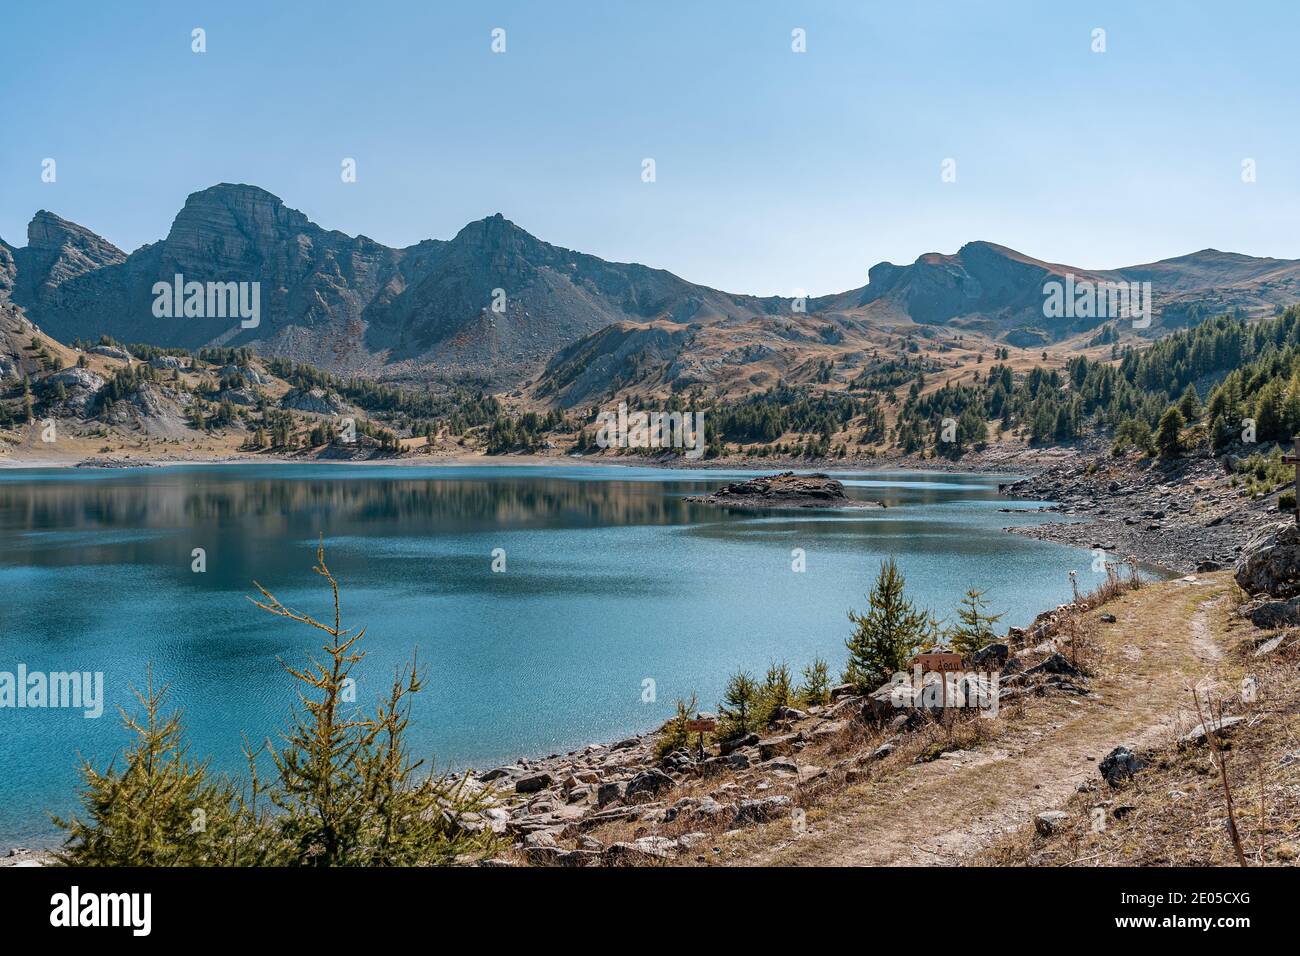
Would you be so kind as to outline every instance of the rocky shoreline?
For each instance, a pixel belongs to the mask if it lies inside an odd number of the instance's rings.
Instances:
[[[1203,453],[1167,462],[1148,459],[1115,458],[1107,454],[1057,464],[1032,477],[1007,484],[1000,489],[1010,498],[1048,500],[1056,502],[1044,510],[1074,518],[1068,522],[1006,528],[1010,533],[1108,552],[1108,560],[1135,559],[1180,574],[1230,567],[1242,553],[1247,541],[1260,529],[1287,517],[1278,511],[1279,490],[1252,499],[1246,491],[1231,484],[1233,456],[1216,457]]]

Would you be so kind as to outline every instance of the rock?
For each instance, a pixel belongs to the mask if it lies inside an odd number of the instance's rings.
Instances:
[[[120,347],[107,345],[98,345],[88,349],[89,353],[98,355],[125,362],[130,360],[131,357],[128,351]]]
[[[870,760],[875,761],[881,760],[891,755],[897,747],[895,741],[885,741],[870,754]]]
[[[1100,615],[1098,619],[1102,623],[1111,624],[1118,623],[1115,614],[1105,613]]]
[[[775,737],[760,739],[757,743],[761,760],[766,761],[776,756],[792,754],[802,739],[800,734],[789,734]]]
[[[544,772],[523,776],[516,781],[515,787],[516,793],[525,794],[540,792],[550,786],[554,782],[551,774]]]
[[[346,403],[336,394],[320,388],[303,389],[293,388],[280,401],[281,408],[296,410],[328,416],[336,416],[342,414],[347,408]]]
[[[1286,635],[1280,635],[1264,642],[1260,646],[1255,649],[1254,654],[1256,658],[1265,656],[1271,653],[1278,648],[1285,639]]]
[[[524,848],[551,847],[559,846],[553,831],[549,829],[544,829],[528,833],[524,838]]]
[[[848,498],[842,483],[824,474],[797,476],[792,471],[779,474],[754,478],[728,485],[707,496],[688,496],[686,502],[750,509],[787,508],[882,508],[881,503]]]
[[[1038,664],[1028,668],[1022,673],[1026,676],[1041,673],[1077,677],[1082,676],[1081,672],[1070,663],[1068,659],[1058,652],[1054,652]]]
[[[754,733],[752,733],[719,742],[719,750],[721,755],[725,756],[742,747],[752,746],[757,744],[759,740],[759,736]]]
[[[840,700],[841,698],[855,696],[855,685],[847,683],[845,684],[837,685],[831,689],[830,696],[833,703]]]
[[[62,403],[67,410],[75,414],[84,415],[90,410],[95,396],[105,384],[105,380],[97,374],[86,369],[74,367],[58,371],[48,376],[43,384],[51,393],[56,386],[63,385],[68,397]]]
[[[560,866],[567,867],[593,865],[599,862],[601,854],[593,851],[583,850],[567,850],[557,847],[530,847],[525,849],[525,857],[532,866]]]
[[[679,850],[678,841],[658,836],[645,836],[630,842],[616,842],[605,848],[603,855],[605,862],[611,865],[636,865],[668,860]]]
[[[1219,562],[1211,560],[1207,560],[1199,563],[1196,567],[1196,573],[1208,573],[1222,570],[1222,566]]]
[[[1300,597],[1300,527],[1291,521],[1266,528],[1250,539],[1234,567],[1235,581],[1249,595],[1267,595],[1277,598]]]
[[[602,783],[598,787],[596,793],[596,803],[598,807],[603,807],[610,803],[623,800],[626,792],[626,783],[611,781]]]
[[[972,660],[973,666],[978,669],[990,669],[995,668],[999,669],[1005,665],[1009,657],[1010,651],[1009,645],[1005,643],[992,643],[982,648],[973,655]]]
[[[658,795],[662,791],[670,789],[675,785],[673,779],[668,774],[656,769],[649,769],[639,773],[628,782],[625,793],[625,799],[630,802],[635,802],[640,799],[648,799]]]
[[[811,740],[819,742],[841,735],[849,729],[849,722],[845,720],[835,720],[821,724],[813,729],[808,735]]]
[[[1065,823],[1069,817],[1067,812],[1056,810],[1040,812],[1035,818],[1035,828],[1038,833],[1045,837],[1055,834]]]
[[[1111,786],[1117,786],[1147,766],[1146,762],[1126,747],[1120,746],[1111,751],[1098,765],[1099,771]]]
[[[758,764],[758,769],[779,774],[798,775],[799,771],[799,766],[792,758],[786,757],[776,757]]]
[[[784,706],[780,706],[773,711],[772,720],[779,720],[801,721],[809,717],[806,713],[795,708]]]
[[[775,816],[789,811],[792,806],[792,800],[787,796],[782,795],[742,801],[737,808],[733,825],[740,826],[750,823],[763,822]]]
[[[1242,722],[1246,718],[1238,716],[1225,716],[1211,720],[1208,724],[1199,724],[1191,731],[1180,739],[1180,743],[1184,745],[1199,745],[1207,742],[1208,733],[1213,732],[1218,738]]]
[[[1300,625],[1300,597],[1289,600],[1281,600],[1263,596],[1243,604],[1238,611],[1239,615],[1251,621],[1255,626],[1265,630],[1272,630],[1296,626]]]

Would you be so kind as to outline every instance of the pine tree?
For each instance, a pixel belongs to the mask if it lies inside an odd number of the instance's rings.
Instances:
[[[315,573],[327,580],[333,599],[333,620],[323,622],[282,604],[273,594],[254,582],[262,598],[249,600],[263,610],[324,632],[329,640],[322,646],[326,661],[286,670],[302,685],[299,695],[303,710],[296,713],[282,748],[272,753],[276,774],[261,790],[282,813],[276,818],[278,865],[332,866],[375,865],[379,866],[446,865],[465,853],[487,853],[494,843],[490,830],[473,833],[459,824],[463,814],[483,811],[486,797],[466,790],[467,780],[419,772],[425,761],[411,759],[406,741],[411,699],[423,686],[415,660],[395,675],[389,694],[372,717],[349,705],[355,685],[350,672],[366,655],[357,646],[366,631],[342,627],[338,584],[325,562],[323,544],[318,546]]]
[[[167,688],[155,689],[151,673],[144,691],[133,691],[144,713],[135,716],[121,711],[123,726],[135,736],[132,744],[103,771],[84,760],[79,772],[85,789],[80,796],[86,817],[54,818],[55,824],[69,832],[63,847],[56,855],[57,862],[66,866],[206,866],[264,862],[256,857],[241,857],[241,851],[256,853],[257,816],[248,812],[228,780],[210,777],[206,765],[190,758],[180,714],[161,716]]]
[[[1200,399],[1194,384],[1189,382],[1178,403],[1179,409],[1185,421],[1191,423],[1198,420],[1202,411],[1202,407]]]
[[[993,626],[1002,618],[1001,614],[991,615],[983,613],[990,603],[983,599],[984,592],[970,588],[961,602],[958,612],[959,624],[949,629],[948,638],[954,650],[964,654],[972,654],[993,642],[995,636]]]
[[[1182,452],[1181,431],[1185,424],[1182,414],[1177,406],[1170,406],[1161,417],[1155,438],[1161,457],[1168,458],[1178,458]]]
[[[864,615],[852,610],[848,616],[857,629],[845,643],[850,655],[843,677],[844,682],[852,684],[859,693],[873,691],[897,672],[905,670],[908,660],[933,630],[933,619],[929,613],[918,609],[904,597],[905,580],[892,557],[883,562],[876,582],[869,596],[869,609]]]
[[[724,693],[723,700],[719,705],[720,720],[717,728],[719,739],[733,739],[749,732],[756,723],[754,712],[758,702],[758,684],[748,672],[741,671],[734,674],[729,678]]]
[[[820,657],[814,659],[812,663],[804,667],[802,673],[803,680],[798,689],[797,694],[799,701],[805,706],[828,704],[830,696],[830,682],[829,671],[826,661]]]

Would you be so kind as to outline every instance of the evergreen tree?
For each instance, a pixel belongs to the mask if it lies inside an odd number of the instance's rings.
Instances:
[[[758,703],[758,684],[748,672],[740,671],[730,677],[724,691],[723,701],[719,705],[720,720],[717,727],[719,739],[732,739],[745,735],[756,725],[754,712]]]
[[[1170,459],[1180,457],[1182,450],[1181,431],[1185,424],[1182,414],[1177,406],[1170,406],[1162,416],[1158,425],[1155,441],[1161,457]]]
[[[904,597],[905,580],[892,557],[882,563],[876,582],[869,595],[869,607],[865,615],[851,610],[848,616],[857,629],[845,643],[850,655],[843,677],[844,682],[852,684],[858,692],[863,693],[874,690],[896,673],[905,669],[910,658],[933,630],[933,619],[929,613],[918,609]]]
[[[798,689],[798,699],[805,706],[828,704],[830,697],[830,683],[829,670],[825,660],[819,657],[814,659],[812,663],[804,667],[802,674],[803,679]]]
[[[1200,418],[1202,407],[1200,399],[1194,384],[1189,382],[1180,399],[1178,405],[1180,412],[1187,423],[1195,422]]]
[[[990,603],[983,599],[984,592],[970,588],[961,602],[958,612],[959,624],[949,629],[948,638],[954,650],[964,654],[972,654],[993,642],[995,637],[993,626],[1002,618],[1001,614],[992,615],[983,613]]]

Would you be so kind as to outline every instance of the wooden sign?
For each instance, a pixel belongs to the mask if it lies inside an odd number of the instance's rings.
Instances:
[[[688,733],[705,733],[712,732],[716,726],[716,721],[712,719],[694,719],[686,721],[685,728]]]
[[[933,672],[942,673],[960,671],[963,667],[963,659],[961,655],[956,653],[924,653],[916,656],[913,660],[913,664],[921,669],[922,673]]]

